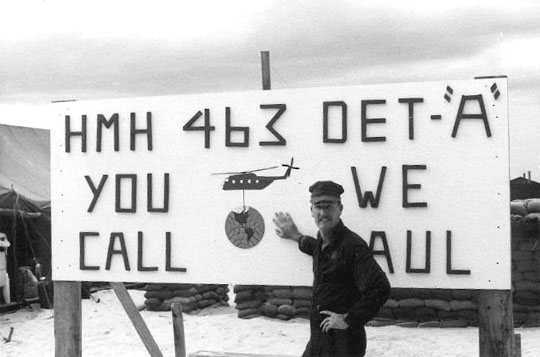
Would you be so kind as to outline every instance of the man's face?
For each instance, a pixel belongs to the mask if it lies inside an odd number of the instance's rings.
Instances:
[[[321,201],[316,203],[312,204],[311,208],[312,216],[316,224],[320,231],[328,231],[332,229],[339,223],[341,214],[343,210],[342,202],[336,201]]]

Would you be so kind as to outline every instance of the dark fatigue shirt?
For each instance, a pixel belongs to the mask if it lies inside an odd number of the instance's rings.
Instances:
[[[310,318],[311,337],[303,356],[365,356],[366,338],[364,325],[371,320],[387,300],[390,293],[390,285],[386,276],[374,258],[370,249],[360,236],[350,230],[340,221],[334,229],[330,245],[322,249],[323,241],[319,232],[316,238],[302,236],[299,242],[299,250],[313,257],[313,269],[314,275],[312,304]],[[345,321],[349,326],[346,330],[332,329],[327,333],[322,332],[320,324],[328,316],[319,313],[325,310],[347,315]]]

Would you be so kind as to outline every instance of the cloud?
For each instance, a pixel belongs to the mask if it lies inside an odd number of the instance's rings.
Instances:
[[[454,1],[435,6],[430,2],[405,2],[381,1],[374,4],[355,1],[277,1],[261,2],[245,1],[219,2],[203,1],[189,7],[166,1],[158,2],[151,6],[143,2],[85,3],[81,6],[62,1],[36,2],[29,10],[20,5],[0,30],[0,101],[48,100],[69,97],[81,99],[260,89],[260,50],[271,51],[273,80],[277,85],[297,87],[402,81],[435,80],[442,78],[462,78],[470,76],[514,71],[514,65],[521,57],[516,54],[514,59],[500,59],[508,52],[521,53],[509,45],[505,48],[500,45],[510,38],[533,38],[539,32],[540,4],[533,2],[515,2],[511,6],[495,0],[487,4],[471,1]],[[530,79],[516,79],[526,86]],[[518,69],[520,78],[525,78],[523,71]]]

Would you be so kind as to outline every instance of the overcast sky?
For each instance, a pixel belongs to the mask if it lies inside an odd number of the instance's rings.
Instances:
[[[509,95],[511,154],[511,178],[531,169],[533,179],[540,180],[540,1],[460,1],[304,1],[146,1],[1,1],[0,42],[0,122],[50,127],[41,114],[44,106],[54,100],[71,99],[91,99],[252,90],[261,89],[260,51],[271,51],[272,89],[464,79],[488,75],[508,75]]]

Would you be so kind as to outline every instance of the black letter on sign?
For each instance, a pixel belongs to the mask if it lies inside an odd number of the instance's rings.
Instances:
[[[479,119],[483,120],[486,132],[487,137],[491,137],[491,133],[486,111],[482,95],[471,95],[469,96],[463,95],[461,99],[459,108],[458,112],[451,136],[455,138],[457,134],[458,129],[461,119]],[[463,112],[466,101],[478,101],[480,109],[480,114],[464,114]]]
[[[452,233],[451,231],[447,231],[446,257],[447,259],[446,266],[446,270],[447,274],[452,275],[469,275],[471,274],[470,270],[456,270],[452,269],[452,263],[451,259],[452,255]]]
[[[81,136],[81,152],[86,152],[86,140],[87,134],[86,136],[87,131],[86,127],[87,117],[86,115],[82,115],[81,124],[82,128],[80,132],[71,131],[70,120],[70,116],[66,114],[65,119],[65,148],[66,152],[71,152],[70,140],[72,136]]]
[[[187,270],[186,268],[178,267],[172,267],[171,264],[171,234],[170,232],[166,232],[166,271],[186,272]]]
[[[101,268],[98,266],[87,266],[85,263],[85,238],[89,236],[99,236],[99,232],[80,232],[79,238],[80,244],[80,270],[98,270]]]
[[[389,270],[389,272],[393,274],[394,270],[392,261],[386,236],[386,233],[383,231],[372,231],[371,234],[370,240],[369,247],[372,251],[373,255],[382,255],[386,258]],[[375,239],[379,236],[382,240],[384,250],[373,250],[373,249],[375,245]]]
[[[119,132],[118,119],[119,117],[117,113],[116,113],[111,116],[110,120],[107,120],[104,115],[98,114],[97,140],[96,145],[96,151],[101,153],[102,141],[102,137],[103,125],[108,129],[114,124],[114,151],[119,151]]]
[[[425,260],[425,269],[419,269],[411,268],[411,263],[412,241],[412,232],[408,230],[407,233],[407,239],[406,262],[406,273],[430,273],[431,249],[431,231],[426,231],[426,237]]]
[[[153,208],[153,182],[152,175],[150,172],[147,176],[147,212],[168,212],[169,208],[169,174],[167,173],[164,174],[164,187],[163,204],[163,208]]]
[[[156,271],[159,269],[156,267],[147,267],[143,266],[143,255],[144,257],[143,250],[143,232],[138,231],[138,257],[137,266],[138,266],[137,270],[140,271]]]
[[[210,148],[210,135],[211,131],[215,130],[215,126],[210,125],[210,109],[204,109],[204,126],[195,126],[194,124],[203,114],[199,110],[183,127],[183,131],[204,131],[205,135],[205,148]]]
[[[230,107],[225,107],[226,125],[226,132],[225,143],[226,147],[249,147],[249,127],[233,127],[231,124],[231,111]],[[231,137],[231,133],[234,131],[238,131],[243,133],[243,142],[232,142]]]
[[[402,165],[402,204],[403,208],[416,207],[427,207],[427,202],[409,202],[408,197],[408,189],[420,189],[422,185],[418,184],[408,184],[408,170],[426,170],[426,165]]]
[[[383,137],[367,137],[367,124],[385,123],[387,119],[383,118],[373,118],[369,119],[366,117],[367,107],[369,105],[385,104],[387,100],[361,100],[361,114],[362,142],[371,142],[386,141],[386,137],[382,136]]]
[[[332,102],[323,102],[323,143],[343,143],[347,141],[347,104],[342,101],[334,101]],[[342,122],[341,126],[342,128],[342,135],[340,139],[335,139],[329,138],[329,131],[328,114],[330,106],[340,106],[342,114],[341,116]]]
[[[117,174],[116,177],[116,207],[115,212],[122,212],[135,213],[137,204],[137,174]],[[127,208],[121,208],[121,185],[122,179],[131,179],[131,207]]]
[[[97,188],[95,186],[90,176],[85,175],[85,178],[93,194],[93,198],[89,207],[88,208],[87,212],[92,212],[103,188],[106,181],[108,177],[108,175],[103,175]]]
[[[136,114],[132,112],[130,116],[131,120],[131,124],[130,129],[131,127],[130,138],[130,147],[131,151],[136,151],[135,144],[136,140],[135,139],[137,134],[147,134],[147,143],[148,151],[152,151],[153,146],[152,143],[152,117],[151,112],[147,112],[146,119],[146,129],[136,129]]]
[[[286,104],[272,104],[270,105],[260,105],[260,109],[278,109],[278,110],[272,119],[267,123],[266,128],[279,140],[275,141],[263,141],[259,142],[259,146],[286,146],[286,139],[277,132],[273,127],[275,123],[281,116],[285,112],[286,108]]]
[[[130,271],[129,258],[128,260],[127,250],[125,242],[124,235],[122,232],[113,232],[110,236],[110,242],[107,255],[106,264],[106,270],[110,270],[111,262],[113,254],[121,254],[123,258],[124,262],[125,270]],[[115,250],[114,248],[116,237],[118,237],[120,242],[121,250]]]
[[[408,105],[409,128],[409,139],[412,140],[414,139],[414,104],[417,103],[421,103],[424,101],[423,98],[399,98],[399,103],[407,103]]]
[[[357,174],[356,167],[351,167],[352,174],[355,186],[357,196],[360,208],[366,208],[369,200],[372,208],[378,208],[380,198],[382,191],[386,170],[386,166],[383,166],[381,170],[380,176],[378,184],[377,191],[374,198],[372,191],[367,191],[363,197],[362,192],[360,186]]]

